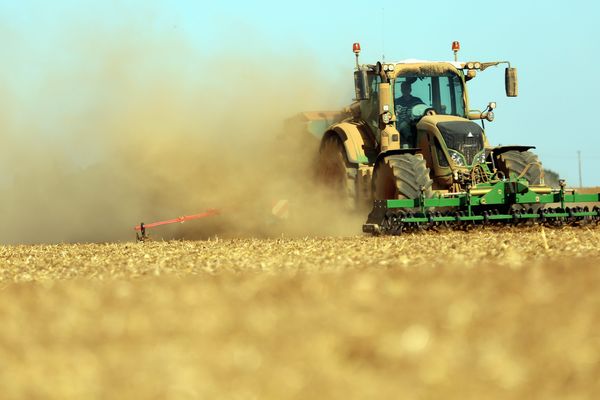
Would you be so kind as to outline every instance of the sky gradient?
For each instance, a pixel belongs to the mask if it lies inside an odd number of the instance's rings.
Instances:
[[[249,58],[257,62],[266,58],[265,68],[282,68],[276,61],[303,57],[312,68],[331,78],[331,85],[324,83],[323,92],[339,91],[338,102],[314,105],[336,110],[350,103],[353,91],[352,82],[353,56],[350,45],[357,40],[362,46],[361,62],[372,63],[384,57],[389,61],[411,58],[438,60],[451,60],[450,44],[454,39],[461,42],[460,60],[510,60],[519,72],[519,98],[508,98],[504,96],[503,68],[491,68],[470,82],[471,107],[482,108],[490,101],[497,101],[496,120],[485,129],[492,144],[534,144],[545,167],[557,171],[574,187],[578,183],[577,150],[582,152],[584,186],[600,186],[600,129],[593,119],[600,80],[592,72],[600,62],[600,30],[597,19],[600,14],[600,6],[595,1],[511,1],[480,3],[455,3],[444,1],[422,3],[411,1],[382,2],[380,8],[363,1],[308,1],[291,3],[270,1],[213,3],[194,1],[30,1],[0,1],[0,37],[4,39],[0,51],[5,71],[0,82],[0,90],[13,92],[13,104],[4,104],[0,118],[19,112],[21,104],[35,102],[47,70],[72,70],[85,61],[73,42],[79,35],[114,40],[115,32],[123,31],[141,46],[165,37],[176,37],[186,44],[186,52],[202,55],[206,60],[225,54],[238,59],[241,67]],[[186,64],[184,58],[165,61],[176,64]],[[61,135],[51,129],[45,134]]]

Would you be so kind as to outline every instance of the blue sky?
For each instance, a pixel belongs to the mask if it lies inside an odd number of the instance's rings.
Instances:
[[[93,33],[96,37],[130,26],[136,27],[129,33],[143,42],[167,35],[177,35],[191,45],[188,50],[209,57],[213,54],[239,55],[241,60],[254,57],[258,60],[267,54],[274,59],[306,55],[315,69],[332,78],[331,87],[323,87],[324,93],[339,89],[339,101],[326,108],[336,109],[348,104],[352,95],[353,41],[359,41],[363,47],[362,62],[375,62],[385,53],[386,60],[413,58],[442,60],[453,58],[449,46],[454,39],[461,42],[460,60],[509,60],[518,68],[520,96],[515,98],[504,97],[503,68],[487,70],[470,83],[471,107],[483,107],[490,101],[497,101],[496,121],[486,126],[492,144],[533,144],[545,167],[558,171],[572,186],[577,184],[577,150],[582,152],[584,185],[600,186],[600,126],[594,119],[600,82],[595,71],[600,62],[600,6],[595,1],[503,1],[474,3],[439,1],[420,2],[408,1],[382,2],[377,7],[366,1],[239,2],[161,1],[2,1],[0,5],[0,55],[6,68],[0,88],[11,88],[23,102],[36,97],[33,82],[44,79],[44,68],[70,68],[82,61],[77,51],[60,51],[75,35]],[[0,117],[19,107],[7,105]]]

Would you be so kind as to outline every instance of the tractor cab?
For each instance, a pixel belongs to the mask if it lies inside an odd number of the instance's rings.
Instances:
[[[462,82],[461,78],[457,75],[449,72],[445,72],[438,75],[424,75],[408,74],[397,76],[394,80],[394,101],[396,114],[405,113],[412,110],[406,110],[407,106],[420,106],[413,109],[410,116],[411,119],[419,119],[424,115],[427,110],[433,111],[437,114],[461,116],[465,117],[465,106]]]
[[[400,133],[402,147],[416,147],[417,133],[416,125],[424,116],[437,115],[451,115],[464,118],[466,109],[464,97],[463,82],[460,76],[450,71],[443,71],[436,74],[430,73],[426,75],[413,73],[403,74],[393,79],[394,109],[396,120],[396,128]]]

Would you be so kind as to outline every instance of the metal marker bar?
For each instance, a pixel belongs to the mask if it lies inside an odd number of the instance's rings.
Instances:
[[[192,220],[204,218],[220,214],[220,211],[216,209],[211,209],[202,213],[185,216],[180,217],[163,221],[156,222],[147,224],[143,224],[143,228],[147,229],[159,226],[176,223],[181,223]],[[134,228],[135,231],[142,231],[142,223]]]

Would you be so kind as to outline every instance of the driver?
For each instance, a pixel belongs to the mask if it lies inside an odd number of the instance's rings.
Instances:
[[[412,134],[410,125],[411,109],[416,105],[425,103],[419,98],[411,95],[412,88],[410,81],[405,81],[401,83],[401,90],[402,96],[396,99],[396,112],[398,123],[398,129],[401,135],[401,142],[403,147],[412,147]]]

